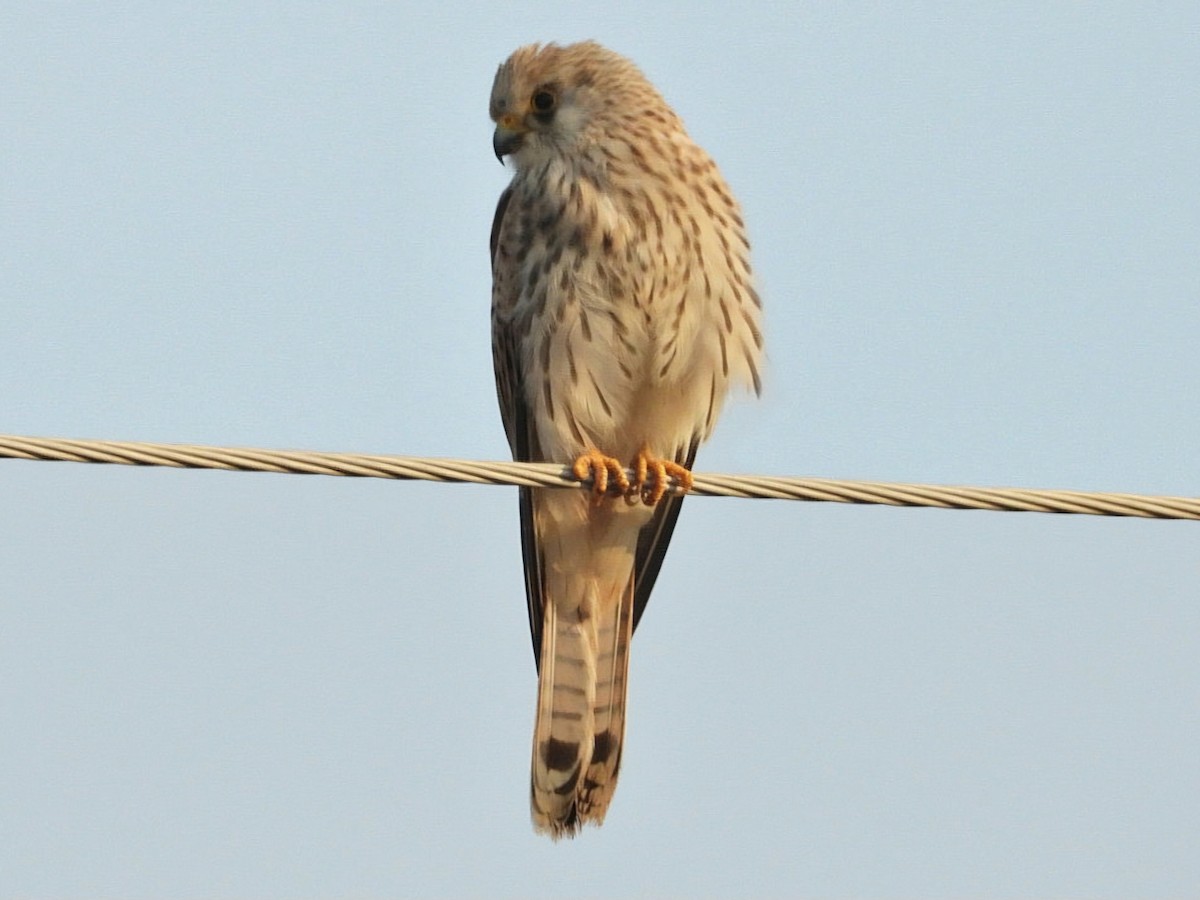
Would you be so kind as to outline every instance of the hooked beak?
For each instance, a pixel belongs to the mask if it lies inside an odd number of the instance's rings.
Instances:
[[[496,126],[493,137],[493,149],[498,160],[502,163],[505,156],[516,152],[521,149],[526,131],[515,121],[506,116]]]

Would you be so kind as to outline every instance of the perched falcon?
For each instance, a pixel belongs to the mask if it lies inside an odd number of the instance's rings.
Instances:
[[[683,501],[667,489],[673,476],[686,491],[697,446],[709,436],[731,385],[761,390],[761,303],[752,285],[748,245],[738,205],[709,156],[689,138],[680,119],[632,62],[592,42],[568,45],[531,45],[518,49],[498,68],[490,100],[495,155],[514,162],[515,176],[500,198],[491,234],[493,351],[498,398],[506,434],[515,460],[568,462],[592,491],[520,489],[520,518],[529,618],[539,682],[532,762],[531,805],[534,827],[556,838],[575,834],[583,822],[602,823],[615,789],[624,735],[630,641],[658,573]]]

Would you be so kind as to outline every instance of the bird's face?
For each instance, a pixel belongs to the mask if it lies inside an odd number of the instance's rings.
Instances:
[[[496,125],[493,137],[493,148],[498,159],[511,156],[518,169],[529,167],[551,155],[567,155],[574,151],[605,107],[595,89],[597,60],[593,59],[592,45],[575,45],[569,48],[532,45],[518,50],[498,69],[492,90],[489,112]]]
[[[502,161],[505,156],[512,155],[517,158],[527,143],[548,145],[556,142],[556,125],[562,93],[562,87],[555,83],[545,83],[530,89],[523,85],[519,91],[505,91],[499,96],[494,92],[491,105],[492,113],[496,126],[493,136],[493,149],[498,159]]]

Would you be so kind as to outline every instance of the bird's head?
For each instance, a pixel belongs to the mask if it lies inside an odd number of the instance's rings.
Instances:
[[[548,156],[578,154],[600,139],[619,139],[622,123],[635,120],[641,107],[666,107],[657,93],[632,62],[592,41],[563,46],[533,44],[518,49],[497,69],[490,100],[489,113],[496,125],[492,145],[499,160],[510,155],[519,169],[534,165]]]

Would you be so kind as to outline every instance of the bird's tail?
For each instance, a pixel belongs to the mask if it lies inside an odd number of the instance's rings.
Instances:
[[[574,835],[583,823],[601,824],[615,790],[624,735],[628,669],[633,613],[632,574],[623,581],[605,581],[592,577],[566,577],[563,596],[571,602],[555,602],[553,591],[544,606],[537,713],[534,736],[531,783],[531,809],[535,829],[556,838]]]

